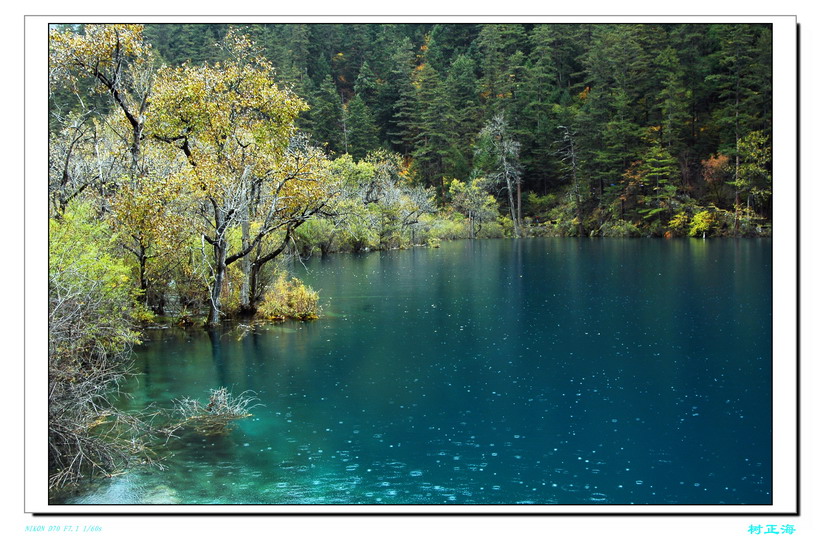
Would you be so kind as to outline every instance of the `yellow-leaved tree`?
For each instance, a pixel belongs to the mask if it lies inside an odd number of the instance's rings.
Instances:
[[[272,65],[262,57],[248,38],[231,29],[221,45],[227,60],[213,65],[165,67],[158,71],[152,98],[148,131],[153,139],[165,143],[170,152],[187,160],[184,175],[188,181],[188,188],[196,203],[198,234],[212,249],[209,324],[220,322],[223,287],[228,266],[242,259],[244,304],[253,306],[261,297],[255,284],[262,267],[284,249],[291,231],[312,215],[320,212],[332,194],[325,157],[296,133],[295,119],[308,105],[288,89],[276,83]],[[273,247],[266,243],[273,233],[286,233],[276,239],[282,242]],[[231,243],[231,231],[241,229],[240,243]]]
[[[108,95],[127,121],[130,130],[122,134],[130,153],[130,170],[133,176],[137,175],[141,167],[140,161],[146,114],[153,82],[155,58],[151,48],[143,39],[143,25],[133,24],[85,24],[80,32],[70,29],[51,31],[49,37],[49,84],[51,89],[57,87],[68,88],[79,94],[79,82],[83,80],[94,81],[94,92]]]

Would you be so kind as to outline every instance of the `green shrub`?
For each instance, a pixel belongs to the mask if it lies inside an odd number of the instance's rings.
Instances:
[[[371,249],[377,248],[379,244],[379,237],[378,233],[369,223],[364,217],[355,217],[349,224],[342,235],[341,244],[342,248],[357,253]]]
[[[514,232],[512,219],[506,216],[499,216],[497,222],[500,227],[504,237],[512,237]]]
[[[608,222],[603,225],[601,229],[601,235],[608,237],[640,237],[641,233],[638,227],[631,223],[621,219],[609,222]]]
[[[476,238],[503,238],[506,236],[504,231],[505,227],[501,224],[502,219],[500,216],[499,219],[495,221],[485,222],[476,227]],[[510,224],[511,224],[510,218],[505,218]]]
[[[468,221],[460,214],[455,213],[451,218],[440,215],[434,216],[430,222],[427,231],[427,235],[428,239],[451,240],[464,239],[469,237],[469,226]]]
[[[282,320],[289,318],[305,321],[318,318],[318,292],[305,285],[302,281],[296,278],[288,278],[285,272],[278,274],[273,284],[266,293],[263,301],[256,312],[261,318],[273,320]]]
[[[330,253],[337,233],[337,230],[334,225],[329,219],[320,217],[311,217],[294,231],[294,239],[297,245],[298,250],[301,255],[308,256],[312,254],[316,251],[320,251],[324,255]]]
[[[554,194],[540,196],[533,192],[526,192],[522,205],[523,210],[522,210],[524,217],[543,218],[551,208],[555,207],[558,203],[558,196]]]

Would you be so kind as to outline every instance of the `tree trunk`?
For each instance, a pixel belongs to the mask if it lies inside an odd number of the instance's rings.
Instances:
[[[211,204],[213,208],[214,216],[215,235],[213,239],[207,239],[209,243],[213,246],[214,255],[213,272],[214,270],[213,284],[211,287],[209,316],[207,322],[209,326],[220,324],[221,304],[221,294],[227,265],[226,261],[228,245],[226,237],[226,231],[228,227],[228,218],[230,214],[226,215],[219,207],[215,201],[211,200]]]
[[[255,311],[259,302],[262,300],[262,294],[259,292],[258,281],[261,270],[263,264],[258,264],[255,262],[251,264],[248,279],[248,312]]]
[[[227,247],[227,241],[220,238],[214,246],[214,282],[211,290],[209,316],[208,317],[208,325],[212,326],[220,323],[221,305],[221,294],[224,281],[226,267],[225,262],[225,258]]]
[[[250,311],[251,307],[250,288],[251,260],[250,253],[240,260],[240,264],[243,275],[240,291],[240,306],[243,312]],[[249,221],[247,219],[242,221],[242,242],[243,248],[247,247],[250,243]]]
[[[522,200],[521,183],[520,179],[516,181],[517,197],[517,215],[519,223],[519,227],[522,222]]]
[[[140,293],[138,297],[138,301],[144,304],[147,303],[148,282],[146,275],[147,261],[146,250],[141,244],[139,250],[140,252],[138,257],[139,265],[139,275]]]
[[[739,166],[739,156],[737,152],[737,148],[739,139],[736,131],[735,173],[735,201],[734,205],[735,209],[734,232],[734,236],[738,237],[739,227],[740,201],[739,188],[737,184],[738,180]]]
[[[506,158],[504,157],[503,162],[504,175],[506,183],[510,209],[511,218],[513,223],[514,233],[515,238],[520,238],[520,231],[518,217],[515,204],[515,190],[513,186],[513,180],[511,179],[510,172],[511,167],[508,164]]]
[[[510,213],[513,225],[515,239],[520,236],[516,214],[514,196],[514,191],[509,180],[507,180],[508,195],[509,199]]]
[[[139,123],[133,124],[131,153],[132,159],[132,168],[131,172],[134,179],[138,178],[141,173],[140,164],[141,149],[140,148],[140,141],[142,137],[142,125]]]

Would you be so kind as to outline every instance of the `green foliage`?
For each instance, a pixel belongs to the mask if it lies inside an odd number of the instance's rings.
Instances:
[[[356,253],[372,250],[378,248],[379,242],[379,233],[373,225],[372,220],[366,216],[352,216],[349,220],[346,228],[341,238],[341,246],[349,251]]]
[[[728,184],[735,186],[742,195],[746,196],[749,202],[747,206],[751,206],[752,201],[758,204],[764,204],[771,195],[772,180],[771,171],[772,149],[767,136],[761,131],[753,131],[739,140],[737,152],[739,157],[739,164],[736,179]]]
[[[96,220],[89,206],[78,203],[68,209],[61,220],[49,220],[49,279],[50,317],[52,324],[52,341],[56,343],[52,351],[58,364],[64,356],[67,362],[87,356],[93,359],[95,353],[119,353],[138,339],[131,328],[135,310],[136,291],[130,269],[123,261],[115,256],[116,238],[107,227]]]
[[[707,210],[702,210],[694,215],[690,223],[689,236],[692,237],[704,236],[708,234],[715,222],[715,218],[711,212]]]
[[[318,318],[318,304],[319,296],[317,292],[306,286],[297,278],[288,279],[288,275],[283,272],[277,275],[273,284],[266,293],[262,302],[257,311],[259,317],[271,320],[282,320],[289,318],[304,321],[312,320]]]
[[[363,158],[379,145],[378,132],[373,114],[361,96],[357,95],[345,105],[346,152],[356,158]]]
[[[463,216],[459,217],[454,215],[450,217],[439,216],[430,218],[426,228],[426,235],[427,239],[450,240],[464,239],[469,237],[469,225],[467,220]]]
[[[474,239],[480,231],[484,223],[495,221],[498,216],[498,204],[495,198],[487,192],[484,179],[475,179],[466,184],[454,178],[449,185],[449,194],[453,207],[459,212],[467,216],[470,224],[470,237]]]
[[[608,222],[601,227],[601,236],[622,238],[635,237],[641,237],[641,230],[633,223],[620,219]]]
[[[534,192],[526,192],[524,197],[522,214],[526,217],[530,217],[534,219],[545,217],[549,210],[557,204],[558,198],[556,194],[540,195]]]
[[[340,230],[330,218],[320,217],[311,217],[294,231],[294,240],[300,254],[304,256],[309,256],[318,251],[323,255],[330,253],[332,251],[336,237]]]

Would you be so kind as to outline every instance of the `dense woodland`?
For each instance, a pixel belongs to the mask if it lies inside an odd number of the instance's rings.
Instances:
[[[236,27],[218,24],[56,25],[50,31],[49,108],[51,469],[55,487],[90,469],[110,470],[127,449],[111,450],[111,435],[132,441],[136,424],[106,405],[104,392],[117,377],[126,350],[135,340],[131,324],[169,314],[186,324],[205,314],[208,326],[235,315],[314,317],[315,294],[276,267],[282,256],[397,249],[457,238],[544,236],[768,236],[771,231],[772,34],[770,25],[752,24],[261,24]],[[99,426],[108,426],[108,442],[94,442]]]

